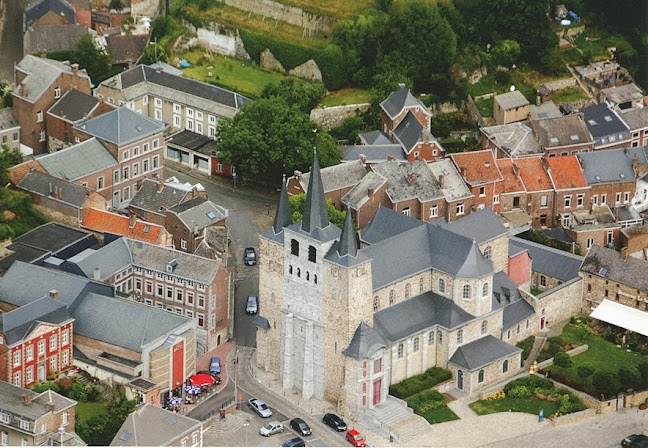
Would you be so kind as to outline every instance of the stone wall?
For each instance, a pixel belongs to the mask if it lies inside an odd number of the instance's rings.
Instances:
[[[216,53],[241,59],[249,59],[250,57],[244,47],[243,41],[240,37],[238,29],[227,27],[217,23],[211,22],[208,26],[197,29],[187,22],[183,22],[184,27],[186,28],[189,34],[196,35],[186,40],[183,39],[181,44],[179,44],[177,49],[188,48],[195,46],[200,46]]]
[[[581,313],[583,293],[583,279],[579,277],[563,284],[558,287],[546,292],[538,297],[540,314],[545,316],[547,327],[552,322],[558,322],[563,321],[567,318]]]
[[[549,82],[544,84],[549,90],[554,91],[561,90],[570,87],[576,86],[576,79],[572,77],[568,77],[570,78],[561,79],[554,81]]]
[[[365,112],[370,107],[370,103],[364,103],[360,104],[345,105],[325,108],[312,109],[310,116],[311,120],[317,125],[330,130],[338,126],[348,117],[356,114]]]
[[[597,416],[598,414],[596,409],[589,408],[582,411],[565,415],[552,419],[554,426],[558,426],[572,423],[580,421]]]
[[[160,6],[160,0],[130,0],[132,15],[139,17],[142,16],[153,17],[157,17]],[[122,0],[122,4],[127,3],[129,2]]]

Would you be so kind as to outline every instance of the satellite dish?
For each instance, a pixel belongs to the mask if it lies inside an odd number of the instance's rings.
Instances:
[[[511,85],[510,90],[512,92],[516,90],[516,87],[513,85]]]

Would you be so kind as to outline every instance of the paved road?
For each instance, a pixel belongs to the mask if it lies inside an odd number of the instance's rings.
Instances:
[[[3,22],[2,33],[0,36],[0,79],[6,80],[12,83],[14,82],[14,73],[13,68],[15,63],[19,62],[23,56],[23,35],[22,31],[23,13],[26,6],[29,0],[4,0],[6,14],[2,18]]]

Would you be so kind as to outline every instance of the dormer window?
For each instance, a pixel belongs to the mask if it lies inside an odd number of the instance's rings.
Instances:
[[[591,119],[589,121],[588,119],[588,124],[592,126],[596,126],[597,124],[597,122],[595,120]]]
[[[571,135],[570,136],[570,140],[573,141],[578,141],[579,139],[578,135],[573,134]]]
[[[166,272],[168,273],[172,273],[177,266],[178,263],[176,259],[172,259],[166,266]]]
[[[604,115],[604,119],[606,122],[610,122],[612,121],[612,117],[608,115],[606,115],[605,117]]]

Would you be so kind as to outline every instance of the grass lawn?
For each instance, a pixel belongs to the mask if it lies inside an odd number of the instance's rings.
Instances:
[[[440,423],[449,421],[458,420],[459,418],[448,406],[444,406],[439,408],[431,410],[427,412],[420,414],[415,410],[415,414],[416,413],[424,418],[431,424]]]
[[[555,104],[559,104],[567,102],[571,102],[579,100],[589,98],[579,87],[573,86],[575,87],[570,87],[560,90],[553,92],[552,98]]]
[[[322,106],[330,107],[344,105],[367,103],[371,101],[371,94],[366,90],[358,88],[345,88],[340,90],[332,92],[324,97],[321,103]]]
[[[493,117],[493,106],[494,98],[483,98],[475,101],[475,103],[482,117]]]
[[[544,410],[544,415],[548,417],[558,411],[559,406],[557,403],[537,398],[512,398],[507,397],[491,401],[485,400],[480,400],[470,404],[470,407],[479,415],[484,415],[502,412],[521,412],[538,415],[540,410]]]
[[[215,54],[208,56],[203,49],[195,49],[191,51],[172,55],[186,60],[191,63],[191,67],[182,69],[186,77],[215,84],[230,89],[247,96],[258,98],[266,84],[277,83],[288,75],[263,69],[254,63],[250,64],[242,60]],[[210,71],[214,76],[208,77]],[[208,69],[209,65],[214,68]]]
[[[317,14],[321,14],[343,19],[350,18],[361,13],[366,10],[375,7],[375,0],[277,0],[283,4],[300,8],[305,11]]]
[[[531,288],[531,294],[535,296],[538,296],[544,292],[546,291],[534,288]]]
[[[79,421],[83,421],[97,415],[102,415],[107,414],[106,403],[102,402],[79,402],[76,406],[75,411]]]

